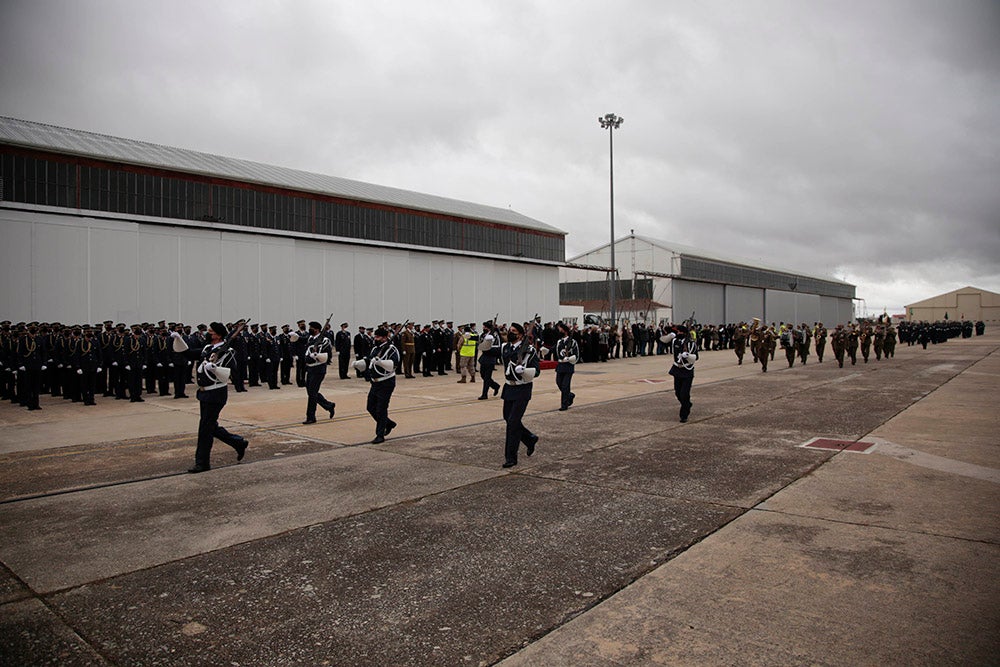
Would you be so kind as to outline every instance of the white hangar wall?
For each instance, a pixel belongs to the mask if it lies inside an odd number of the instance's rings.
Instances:
[[[435,319],[482,322],[499,312],[502,321],[527,320],[537,312],[545,321],[558,319],[558,267],[494,259],[294,238],[0,208],[0,261],[7,271],[0,294],[0,319],[32,321],[91,322],[110,319],[127,324],[164,319],[195,323],[246,317],[279,325],[303,318],[323,320],[333,311],[335,325],[347,320],[353,327],[409,319],[420,323]]]

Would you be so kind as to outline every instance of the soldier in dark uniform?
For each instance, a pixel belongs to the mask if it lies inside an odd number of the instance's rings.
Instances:
[[[742,365],[745,352],[748,333],[746,324],[742,320],[734,330],[732,336],[733,348],[738,359],[738,365]]]
[[[336,333],[334,341],[334,347],[338,356],[338,371],[340,380],[349,379],[348,373],[350,364],[351,344],[351,336],[348,322],[343,322],[340,326],[340,330]]]
[[[844,358],[847,345],[846,332],[842,324],[837,324],[831,335],[831,347],[839,367],[843,369]]]
[[[802,364],[806,365],[811,339],[810,329],[806,323],[802,323],[795,332],[796,340],[796,347],[797,353]]]
[[[525,328],[516,322],[512,323],[508,335],[508,342],[501,347],[501,362],[504,368],[505,382],[502,393],[503,405],[503,417],[506,423],[506,431],[503,468],[509,468],[517,465],[519,448],[521,443],[525,444],[527,457],[533,455],[539,438],[524,425],[522,420],[532,395],[532,383],[540,370],[539,356],[534,346],[525,340]]]
[[[789,368],[793,367],[796,353],[794,341],[795,332],[793,327],[790,323],[789,325],[782,325],[782,329],[780,333],[780,344],[785,353]]]
[[[247,375],[249,355],[248,346],[248,338],[249,334],[245,328],[240,328],[238,333],[232,337],[229,344],[234,354],[234,359],[235,365],[232,370],[231,379],[234,389],[238,394],[247,391],[245,384],[247,380]],[[243,323],[242,320],[236,323],[236,327]],[[226,328],[234,328],[232,324]]]
[[[885,336],[883,343],[883,349],[885,358],[888,359],[894,357],[894,353],[896,342],[896,331],[890,322],[886,325]]]
[[[188,398],[185,392],[185,387],[190,376],[188,356],[186,354],[186,349],[200,349],[204,345],[199,346],[194,336],[184,336],[184,325],[179,323],[173,326],[171,331],[167,332],[168,340],[172,341],[168,344],[169,354],[169,360],[168,368],[173,386],[173,399],[180,399]],[[183,345],[178,346],[173,342],[176,338],[172,333],[177,333]],[[184,351],[178,351],[182,346]]]
[[[316,423],[316,410],[317,404],[328,412],[331,420],[335,413],[335,404],[327,400],[320,392],[321,385],[324,380],[332,351],[332,345],[328,337],[322,334],[320,322],[312,321],[309,325],[309,335],[306,341],[306,350],[304,356],[306,367],[306,388],[308,397],[305,424]]]
[[[217,423],[219,416],[228,399],[228,387],[227,380],[235,365],[234,354],[227,342],[227,331],[225,326],[217,321],[210,324],[207,345],[200,350],[192,349],[187,352],[188,358],[200,360],[197,367],[198,398],[200,406],[200,415],[197,446],[195,456],[195,465],[187,471],[191,473],[199,473],[211,470],[210,457],[214,439],[217,438],[229,445],[237,452],[237,462],[244,458],[248,444],[248,439],[231,433]],[[180,333],[174,332],[173,337],[179,337]],[[240,331],[241,324],[237,329],[236,334]]]
[[[818,362],[822,363],[828,334],[828,330],[824,327],[822,322],[817,323],[813,333],[814,341]]]
[[[101,356],[99,343],[93,334],[93,330],[88,326],[83,331],[83,335],[77,347],[73,363],[75,372],[79,379],[80,394],[84,405],[91,406],[96,405],[95,399],[96,381],[101,362]]]
[[[554,356],[557,363],[555,371],[556,383],[561,393],[561,404],[560,411],[566,411],[571,407],[576,396],[571,390],[571,383],[575,365],[579,359],[580,353],[577,343],[571,336],[570,328],[561,321],[556,324],[558,332],[562,334],[562,338],[557,339],[554,350]]]
[[[846,332],[846,351],[847,355],[851,360],[851,365],[856,365],[856,360],[859,342],[859,333],[855,325],[852,322],[851,329]]]
[[[277,341],[279,349],[280,363],[280,381],[281,385],[287,385],[291,384],[291,372],[293,363],[292,346],[291,342],[289,338],[290,328],[288,324],[281,326],[282,332],[277,337]]]
[[[31,322],[19,337],[16,351],[17,377],[19,400],[21,405],[32,411],[41,409],[39,399],[41,391],[41,375],[46,366],[47,352],[45,348],[47,341],[46,337],[39,334],[38,322]]]
[[[260,341],[260,333],[258,324],[252,323],[249,328],[250,330],[243,337],[246,343],[246,376],[249,387],[260,387],[260,381],[261,358]]]
[[[264,373],[263,378],[267,383],[270,390],[275,390],[280,389],[278,382],[278,376],[280,360],[280,345],[278,340],[277,325],[272,325],[265,331],[262,329],[262,354],[264,366]]]
[[[885,338],[885,329],[882,324],[878,324],[875,329],[873,340],[873,349],[877,361],[881,359],[883,351]]]
[[[365,359],[371,351],[371,340],[367,335],[364,327],[359,327],[359,332],[355,335],[353,344],[356,361]],[[364,378],[363,373],[355,368],[357,378]]]
[[[694,363],[698,358],[697,343],[689,339],[687,326],[679,325],[672,331],[661,338],[673,358],[673,362],[669,372],[674,379],[674,386],[675,394],[680,404],[679,421],[686,424],[693,404],[690,399],[690,395],[694,376]]]
[[[493,321],[483,321],[484,332],[480,346],[479,360],[481,377],[483,386],[481,395],[477,400],[488,400],[488,390],[492,389],[494,397],[498,393],[500,386],[492,377],[495,367],[500,362],[502,343],[499,331]]]
[[[376,436],[371,442],[376,445],[384,442],[386,436],[398,425],[389,417],[388,410],[389,404],[396,385],[396,371],[400,363],[400,355],[398,350],[389,339],[389,333],[387,329],[380,327],[374,331],[374,342],[365,359],[356,362],[356,369],[362,371],[366,380],[371,383],[366,407],[368,412],[376,422]]]
[[[170,333],[171,326],[165,326],[156,331],[152,344],[152,356],[149,364],[155,368],[157,378],[158,392],[159,396],[165,396],[170,395],[170,383],[174,376],[173,361],[172,340]]]
[[[858,336],[859,338],[860,348],[864,363],[868,364],[873,336],[873,332],[868,322],[865,322],[862,326]]]
[[[417,357],[417,363],[422,369],[422,375],[429,378],[432,374],[431,369],[433,365],[434,344],[430,325],[424,324],[421,333],[418,334],[416,347]]]
[[[452,359],[453,357],[452,352],[458,352],[455,348],[456,338],[456,333],[453,327],[453,322],[447,322],[442,331],[442,338],[448,342],[445,348],[444,359],[446,371],[453,371]]]
[[[10,321],[5,321],[0,324],[0,399],[5,400],[11,400],[15,393],[16,384],[14,378],[14,370],[12,363],[14,360],[14,345],[15,340],[13,334]]]
[[[130,402],[145,402],[142,397],[143,377],[147,364],[148,344],[140,325],[133,325],[131,334],[124,342],[122,348],[122,363],[124,369]]]
[[[290,338],[292,345],[292,352],[295,359],[296,375],[296,383],[298,387],[306,387],[306,378],[305,374],[306,364],[304,357],[309,335],[304,319],[297,322],[297,330],[290,334]]]

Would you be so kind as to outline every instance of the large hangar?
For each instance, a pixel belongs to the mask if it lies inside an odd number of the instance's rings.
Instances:
[[[367,324],[408,319],[420,322],[443,318],[458,322],[481,321],[500,313],[508,322],[538,313],[551,320],[558,316],[558,269],[565,259],[565,232],[510,210],[291,169],[10,118],[0,117],[0,257],[6,278],[0,291],[0,318],[81,323],[111,319],[128,323],[164,319],[193,322],[246,317],[278,324],[334,314],[336,321]]]
[[[619,277],[615,285],[618,314],[633,320],[681,322],[692,316],[702,324],[735,323],[757,317],[766,322],[844,323],[852,320],[855,286],[839,280],[762,266],[751,261],[724,257],[698,249],[632,234],[615,241],[616,268]],[[600,310],[608,311],[608,277],[601,269],[610,267],[610,243],[567,260],[568,266],[560,270],[560,301],[564,304],[600,304]]]

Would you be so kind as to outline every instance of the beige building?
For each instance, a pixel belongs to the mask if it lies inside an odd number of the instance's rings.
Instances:
[[[976,321],[981,320],[989,324],[1000,323],[1000,294],[969,286],[923,300],[906,306],[906,319],[912,321],[934,321],[947,319]]]

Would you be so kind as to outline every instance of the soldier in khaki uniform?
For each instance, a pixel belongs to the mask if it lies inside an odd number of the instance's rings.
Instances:
[[[818,322],[813,332],[813,336],[817,357],[819,362],[822,363],[828,335],[828,330],[824,327],[822,322]]]

